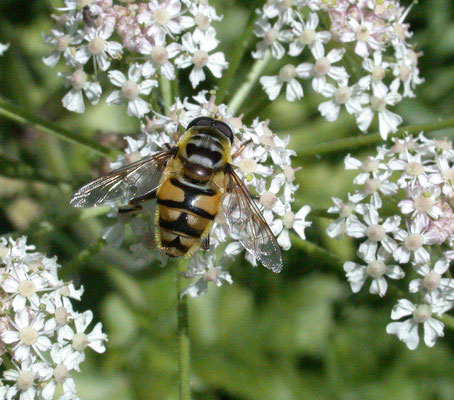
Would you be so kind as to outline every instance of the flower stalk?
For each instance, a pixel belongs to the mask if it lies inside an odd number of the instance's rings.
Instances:
[[[177,314],[178,326],[177,330],[178,334],[179,348],[178,368],[179,372],[178,381],[179,379],[179,400],[191,400],[190,389],[190,383],[189,379],[190,371],[190,343],[188,333],[188,311],[187,296],[182,296],[181,293],[185,288],[186,284],[182,275],[186,268],[183,264],[179,262],[176,282],[177,284]]]
[[[252,67],[250,72],[247,77],[244,83],[241,85],[228,104],[229,113],[234,114],[238,111],[241,106],[246,99],[262,74],[262,73],[271,59],[271,54],[268,50],[262,60],[260,59],[256,60]]]
[[[32,126],[41,131],[76,145],[82,146],[98,154],[106,157],[113,158],[119,153],[115,150],[104,146],[88,138],[81,136],[54,124],[42,118],[19,107],[4,99],[0,98],[0,115],[16,122]]]

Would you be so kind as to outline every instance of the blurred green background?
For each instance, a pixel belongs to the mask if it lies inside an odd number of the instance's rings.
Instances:
[[[454,399],[454,333],[448,330],[432,350],[422,345],[413,352],[384,331],[397,297],[375,298],[363,289],[359,295],[352,295],[342,271],[342,261],[355,258],[353,242],[329,240],[323,232],[330,220],[312,217],[313,225],[308,231],[308,239],[336,254],[340,262],[305,252],[296,243],[285,255],[285,270],[278,276],[263,268],[252,269],[244,260],[230,267],[235,285],[220,288],[210,287],[208,295],[189,300],[193,398],[203,400],[384,399]],[[131,271],[132,259],[127,244],[120,249],[102,248],[98,253],[96,244],[102,229],[109,223],[104,210],[91,210],[80,219],[80,211],[69,208],[69,197],[76,187],[106,170],[108,161],[80,147],[65,143],[31,128],[16,124],[0,117],[0,153],[3,167],[18,160],[23,171],[40,171],[28,180],[11,178],[17,169],[3,168],[0,178],[0,234],[27,235],[40,251],[58,256],[63,277],[85,286],[85,294],[76,309],[92,309],[109,335],[107,353],[95,357],[91,353],[76,378],[81,399],[157,399],[177,399],[177,364],[175,268],[151,266],[144,270]],[[107,107],[103,101],[80,115],[67,112],[60,104],[64,91],[56,70],[48,69],[40,59],[50,51],[43,43],[42,34],[54,28],[50,15],[59,3],[48,0],[0,0],[0,43],[11,42],[11,47],[0,60],[0,95],[72,131],[121,149],[126,145],[120,135],[138,133],[137,121],[127,116],[124,108]],[[420,60],[421,74],[427,81],[417,89],[417,98],[404,100],[397,109],[407,125],[431,122],[453,117],[454,110],[454,8],[451,0],[424,0],[415,5],[408,18],[415,33],[412,41],[424,55]],[[293,148],[300,152],[314,143],[359,134],[353,119],[343,113],[336,123],[328,123],[319,116],[317,109],[320,98],[310,94],[295,104],[282,99],[269,104],[258,89],[243,107],[249,121],[255,116],[270,119],[273,130],[290,135]],[[344,152],[320,156],[298,156],[294,163],[304,167],[296,176],[300,184],[298,203],[329,207],[332,196],[345,198],[352,189],[352,174],[343,171]],[[222,49],[228,58],[254,5],[247,0],[227,2],[211,1],[225,18],[217,27]],[[250,66],[251,60],[247,58],[236,76],[239,82]],[[454,136],[453,130],[435,132],[438,137]],[[359,158],[372,149],[351,149]]]

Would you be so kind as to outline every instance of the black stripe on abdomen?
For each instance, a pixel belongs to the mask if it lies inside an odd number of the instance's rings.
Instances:
[[[194,214],[199,216],[210,220],[214,220],[215,216],[209,213],[204,210],[194,206],[189,202],[185,201],[181,202],[165,199],[162,200],[158,198],[157,203],[164,206],[177,209],[186,210]]]
[[[173,221],[166,220],[162,218],[159,218],[159,225],[160,227],[171,231],[177,234],[181,234],[187,236],[195,238],[200,238],[203,232],[199,231],[200,230],[195,229],[188,224],[188,214],[183,212],[180,215],[178,219]]]
[[[201,186],[190,185],[186,184],[182,181],[177,178],[171,178],[170,181],[172,185],[177,187],[183,190],[186,194],[186,196],[188,196],[192,198],[202,195],[203,196],[207,196],[211,197],[216,195],[217,193],[215,190]]]

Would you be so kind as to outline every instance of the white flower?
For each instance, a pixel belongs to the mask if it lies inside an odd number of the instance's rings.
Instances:
[[[82,69],[78,69],[72,73],[70,72],[59,74],[65,81],[65,86],[71,86],[72,88],[62,99],[63,106],[70,111],[81,113],[85,112],[85,106],[83,96],[83,92],[92,105],[98,104],[102,91],[101,85],[97,82],[89,82],[87,75]]]
[[[254,31],[256,36],[263,39],[256,44],[256,51],[252,52],[252,56],[257,59],[263,58],[269,49],[273,58],[280,59],[284,56],[285,50],[280,42],[288,42],[291,38],[291,33],[287,31],[282,30],[282,23],[278,21],[273,27],[266,19],[259,19],[256,23]]]
[[[118,58],[121,54],[123,50],[120,43],[112,41],[108,41],[113,32],[114,26],[110,24],[105,24],[100,28],[88,28],[83,35],[84,40],[88,42],[87,44],[80,47],[76,52],[74,56],[74,61],[82,65],[86,64],[91,57],[93,57],[95,68],[95,73],[98,66],[102,71],[106,71],[110,66],[110,62],[107,57]]]
[[[44,57],[43,60],[44,64],[52,68],[58,63],[62,55],[68,64],[74,64],[74,46],[80,44],[82,41],[82,36],[77,30],[77,25],[75,24],[71,26],[68,32],[64,32],[57,30],[53,30],[50,35],[46,35],[44,42],[48,45],[54,48],[54,49],[48,57]]]
[[[383,61],[383,53],[380,51],[375,51],[373,54],[373,59],[367,58],[363,61],[362,66],[366,71],[370,72],[370,77],[373,88],[376,84],[380,84],[386,75],[386,71],[390,66],[389,62]]]
[[[351,201],[357,203],[361,201],[370,196],[370,203],[373,207],[377,209],[382,207],[382,201],[379,193],[381,193],[385,196],[392,196],[397,194],[398,186],[394,182],[390,182],[389,179],[392,174],[390,171],[381,174],[377,174],[376,178],[371,177],[366,179],[362,183],[364,186],[364,190],[356,191],[354,195],[351,196]],[[359,184],[358,180],[357,178],[364,174],[359,174],[354,181],[355,184]]]
[[[433,347],[438,337],[444,336],[443,330],[445,325],[438,320],[432,317],[432,309],[430,305],[424,304],[416,305],[405,299],[401,299],[394,307],[390,316],[394,320],[400,319],[404,317],[411,316],[410,318],[400,322],[394,322],[387,325],[386,329],[387,333],[396,335],[398,339],[404,342],[411,351],[418,347],[419,341],[418,327],[422,323],[424,330],[424,342],[429,347]]]
[[[395,132],[398,126],[402,123],[402,119],[399,115],[390,111],[385,107],[389,105],[393,106],[401,101],[402,97],[398,92],[397,94],[398,86],[393,82],[391,85],[389,90],[387,86],[380,82],[379,84],[373,85],[373,95],[370,99],[370,106],[364,108],[357,118],[358,127],[363,131],[367,131],[376,112],[378,114],[380,135],[385,141],[390,132]]]
[[[332,64],[341,60],[346,50],[342,48],[331,50],[325,57],[324,49],[322,46],[322,50],[319,54],[317,49],[313,48],[313,54],[315,58],[315,64],[309,63],[302,63],[297,67],[299,75],[304,78],[312,78],[312,87],[316,92],[320,93],[324,90],[327,83],[327,76],[338,82],[343,82],[348,79],[348,75],[344,67],[334,66]]]
[[[443,212],[438,201],[441,191],[439,187],[435,186],[425,188],[421,186],[416,186],[412,188],[407,188],[407,198],[399,202],[400,211],[404,214],[410,214],[414,217],[421,214],[423,215],[427,215],[434,219],[438,219],[442,214]]]
[[[367,225],[365,225],[358,220],[353,220],[345,230],[345,233],[349,236],[357,238],[367,237],[367,240],[360,245],[359,254],[365,259],[371,259],[376,252],[378,247],[378,242],[382,245],[388,253],[392,254],[397,246],[396,242],[387,234],[396,232],[400,224],[400,217],[398,216],[388,217],[383,223],[379,223],[379,215],[376,209],[370,205],[363,205],[362,209],[363,218]]]
[[[402,279],[405,275],[404,271],[397,265],[388,265],[387,262],[390,256],[381,246],[376,254],[363,256],[359,255],[368,265],[362,265],[355,263],[349,261],[345,263],[343,267],[345,271],[353,293],[357,293],[361,289],[367,278],[372,278],[369,292],[373,294],[377,294],[382,298],[386,293],[388,285],[385,276],[386,276],[392,279]]]
[[[358,83],[350,87],[344,82],[339,83],[338,86],[330,84],[326,84],[323,90],[320,92],[323,96],[328,98],[332,97],[332,100],[320,104],[318,108],[322,116],[326,118],[328,122],[337,120],[341,107],[344,106],[348,113],[352,115],[358,115],[362,109],[362,105],[367,103],[369,100],[369,96],[365,92],[369,87],[369,80],[366,78],[362,78]]]
[[[173,42],[166,46],[164,42],[156,42],[152,45],[149,41],[143,41],[140,50],[142,54],[149,56],[149,59],[142,65],[141,70],[144,77],[148,78],[155,74],[159,70],[165,78],[171,80],[175,79],[175,70],[173,64],[168,60],[177,56],[181,50],[181,45],[177,43]]]
[[[300,14],[298,13],[301,22],[294,20],[292,23],[292,33],[295,37],[295,39],[291,41],[288,52],[290,56],[299,56],[307,45],[315,54],[320,54],[324,52],[323,45],[329,42],[331,35],[328,31],[316,32],[316,29],[319,23],[319,16],[315,13],[310,13],[308,16],[306,21],[302,19]]]
[[[36,381],[39,377],[39,372],[46,367],[46,364],[42,362],[35,362],[31,360],[27,360],[22,363],[21,367],[17,367],[13,369],[6,370],[3,374],[4,380],[14,382],[13,386],[9,386],[6,392],[6,397],[0,397],[2,399],[12,400],[13,398],[21,400],[35,400],[37,391],[36,385]],[[17,393],[20,393],[19,397],[15,397]]]
[[[211,33],[207,32],[195,32],[194,34],[186,33],[182,38],[183,47],[186,53],[179,56],[175,61],[176,65],[180,68],[186,68],[192,65],[194,66],[189,76],[193,89],[202,81],[206,79],[205,73],[203,68],[207,67],[216,78],[220,78],[222,75],[222,70],[227,68],[228,64],[225,60],[225,55],[221,52],[217,52],[213,54],[208,53],[216,48],[219,43]]]
[[[287,64],[281,68],[278,76],[263,76],[260,78],[260,82],[263,88],[268,95],[269,99],[273,100],[277,98],[283,85],[286,84],[286,99],[289,101],[294,101],[303,97],[303,89],[301,85],[297,80],[296,77],[303,77],[298,67],[295,68],[292,64]]]
[[[290,249],[291,243],[289,234],[289,230],[293,228],[302,239],[306,239],[305,233],[305,229],[313,223],[305,220],[310,211],[310,207],[306,205],[301,208],[295,215],[289,208],[282,216],[283,228],[281,232],[277,238],[279,245],[285,250]]]
[[[410,282],[409,287],[409,291],[412,293],[422,292],[424,290],[430,292],[436,292],[440,294],[444,293],[445,294],[452,292],[452,287],[453,283],[451,278],[443,278],[443,274],[449,269],[450,261],[446,258],[442,258],[437,261],[432,270],[428,264],[419,265],[415,265],[414,268],[417,273],[423,277],[422,279],[415,279]]]
[[[141,95],[150,95],[152,88],[157,86],[157,82],[154,80],[145,80],[140,83],[141,75],[140,67],[137,63],[130,66],[127,79],[121,71],[109,71],[108,75],[111,82],[114,85],[121,88],[121,90],[117,90],[111,93],[106,100],[106,104],[121,104],[125,101],[128,101],[128,106],[127,111],[129,115],[140,118],[150,111],[149,103],[138,96]]]
[[[44,315],[39,312],[33,315],[25,308],[15,313],[14,321],[10,321],[12,329],[4,331],[1,335],[3,342],[7,344],[11,344],[14,343],[14,358],[18,361],[22,362],[28,359],[31,360],[32,355],[31,350],[33,349],[35,353],[42,358],[41,353],[49,350],[51,346],[51,342],[48,336],[49,332],[54,328],[53,323],[46,323],[46,330],[45,325]]]
[[[359,224],[360,222],[355,214],[358,210],[358,204],[356,204],[351,200],[351,196],[349,193],[349,202],[344,202],[340,199],[336,198],[332,198],[334,205],[330,207],[327,211],[328,213],[339,214],[339,217],[334,221],[327,227],[326,231],[329,236],[333,238],[338,238],[344,234],[346,227],[347,229],[352,222]]]
[[[370,49],[377,50],[382,49],[382,44],[377,39],[379,35],[383,35],[384,28],[377,24],[371,21],[363,20],[359,21],[354,18],[348,18],[348,24],[351,30],[345,30],[340,36],[340,40],[343,42],[347,42],[356,41],[354,52],[364,59],[369,56]]]
[[[436,163],[438,167],[434,173],[429,176],[430,183],[437,185],[441,185],[443,194],[447,196],[454,196],[454,167],[452,161],[452,157],[443,154],[436,158]]]
[[[1,57],[8,48],[9,48],[10,44],[8,43],[4,44],[0,43],[0,55]]]

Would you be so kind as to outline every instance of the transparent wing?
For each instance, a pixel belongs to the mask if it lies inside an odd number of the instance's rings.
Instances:
[[[226,189],[226,194],[222,205],[226,218],[228,224],[234,236],[236,236],[244,247],[268,268],[275,272],[280,272],[283,267],[282,253],[275,237],[251,195],[241,180],[232,169],[226,173],[227,182]]]
[[[94,180],[83,186],[73,194],[70,204],[75,207],[94,207],[102,205],[113,205],[118,203],[124,205],[134,198],[142,196],[156,189],[159,185],[160,178],[164,169],[172,155],[172,151],[162,151],[115,170]]]

